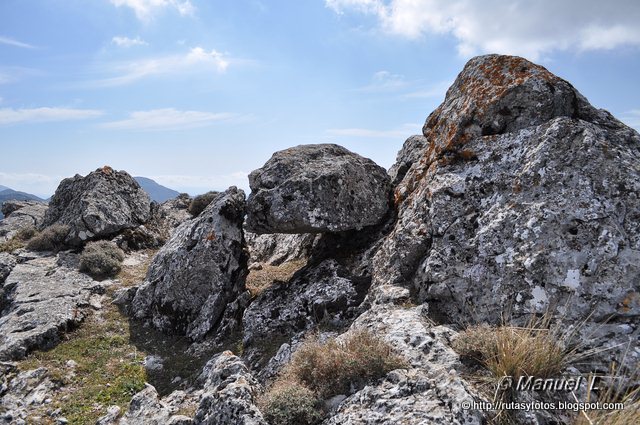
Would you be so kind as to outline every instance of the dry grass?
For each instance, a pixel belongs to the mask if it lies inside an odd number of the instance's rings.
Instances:
[[[350,334],[346,339],[339,341],[332,339],[323,343],[315,337],[309,339],[297,350],[289,364],[283,369],[278,378],[260,398],[258,404],[272,425],[282,425],[291,424],[310,425],[319,422],[324,415],[319,401],[341,394],[349,394],[370,382],[386,375],[389,371],[407,366],[405,360],[393,352],[392,348],[384,341],[367,331],[358,331]]]
[[[27,249],[34,251],[52,251],[56,252],[65,247],[65,240],[70,230],[70,226],[55,224],[46,228],[31,238],[27,244]]]
[[[484,325],[470,327],[460,334],[454,344],[454,348],[462,357],[470,357],[477,361],[490,371],[495,378],[510,376],[516,380],[522,376],[533,376],[537,378],[545,378],[558,376],[567,365],[569,359],[568,352],[562,340],[553,330],[534,326],[520,327],[505,326],[494,328]]]
[[[251,270],[246,280],[246,288],[250,291],[252,298],[256,297],[267,288],[277,281],[284,282],[288,281],[293,275],[297,271],[306,265],[306,260],[296,260],[284,263],[278,266],[272,266],[264,263],[261,270]]]
[[[5,252],[10,253],[25,246],[26,242],[32,238],[38,233],[36,228],[33,226],[28,226],[18,230],[12,238],[6,241],[0,243],[0,252]]]
[[[354,388],[359,388],[369,382],[382,377],[392,370],[399,368],[406,367],[406,363],[401,357],[394,353],[392,349],[386,342],[367,331],[359,331],[351,334],[343,341],[332,340],[322,343],[315,338],[306,341],[294,355],[291,362],[285,369],[284,373],[294,377],[298,381],[317,393],[320,398],[326,399],[339,394],[350,394]]]
[[[624,409],[612,410],[595,410],[581,411],[576,418],[574,425],[633,425],[640,424],[640,387],[631,385],[640,381],[640,370],[624,375],[613,363],[610,369],[610,374],[611,378],[607,387],[597,395],[590,391],[587,396],[587,402],[612,403],[624,403]]]
[[[159,251],[156,249],[148,249],[143,251],[138,251],[137,254],[141,260],[138,264],[132,265],[123,265],[121,270],[116,277],[121,281],[121,287],[131,287],[139,284],[144,281],[149,266],[154,256]]]

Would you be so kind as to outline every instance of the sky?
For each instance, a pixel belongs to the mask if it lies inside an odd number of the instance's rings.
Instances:
[[[236,185],[248,191],[247,173],[263,165],[275,151],[303,143],[338,143],[389,168],[406,137],[419,133],[426,118],[443,100],[446,90],[469,58],[479,54],[496,53],[519,55],[538,63],[571,82],[594,106],[606,109],[629,125],[640,130],[640,3],[636,0],[485,0],[1,0],[0,5],[0,185],[46,197],[51,196],[62,178],[87,173],[104,165],[151,178],[171,188],[195,194]]]

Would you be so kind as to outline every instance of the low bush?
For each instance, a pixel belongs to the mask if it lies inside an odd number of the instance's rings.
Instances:
[[[121,265],[124,258],[124,252],[112,242],[108,241],[97,241],[87,243],[80,257],[80,271],[84,272],[97,279],[111,277],[115,276],[121,269]]]
[[[22,228],[17,231],[14,237],[19,240],[25,242],[29,240],[38,234],[38,233],[37,229],[33,226],[27,226]]]
[[[28,250],[37,251],[59,251],[65,247],[65,241],[70,229],[67,225],[54,224],[46,228],[31,238],[26,246]]]
[[[384,341],[367,331],[359,331],[353,333],[343,341],[332,340],[322,343],[317,340],[309,340],[296,352],[287,368],[287,372],[293,375],[301,382],[316,392],[321,398],[326,399],[339,394],[349,394],[353,389],[362,387],[368,382],[382,377],[392,370],[406,366],[405,361],[393,352],[391,347]]]
[[[321,421],[323,416],[320,409],[320,402],[314,392],[299,382],[294,380],[281,380],[276,382],[262,398],[258,401],[258,406],[267,421],[270,425],[314,425]]]
[[[218,192],[211,191],[204,194],[196,196],[190,203],[188,208],[188,212],[194,217],[198,216],[213,200],[218,194]]]

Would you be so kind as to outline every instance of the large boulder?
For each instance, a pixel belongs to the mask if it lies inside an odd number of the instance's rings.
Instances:
[[[252,192],[248,200],[247,230],[257,233],[304,233],[337,232],[362,228],[380,223],[389,210],[390,183],[386,171],[373,162],[337,145],[329,144],[300,145],[275,153],[262,168],[254,171],[248,176]]]
[[[506,313],[516,320],[547,311],[562,318],[567,327],[588,319],[580,331],[596,337],[595,345],[637,344],[640,297],[640,135],[604,111],[595,109],[568,83],[539,66],[517,57],[490,55],[471,59],[450,89],[444,102],[429,117],[423,131],[428,143],[419,160],[414,162],[394,192],[399,219],[376,253],[373,263],[374,285],[397,284],[411,287],[418,302],[426,302],[431,316],[448,324],[459,321],[500,323]],[[630,349],[630,357],[640,354]]]
[[[113,236],[125,229],[134,228],[148,221],[150,217],[150,200],[148,195],[130,175],[124,171],[116,171],[106,166],[92,172],[84,177],[79,175],[62,180],[49,204],[49,208],[46,213],[43,226],[47,226],[56,223],[70,226],[70,231],[66,242],[71,245],[80,245],[88,240]]]
[[[11,239],[21,229],[31,227],[37,228],[42,224],[47,208],[47,204],[39,201],[23,200],[9,200],[2,203],[2,211],[4,215],[4,219],[0,220],[0,242]]]
[[[249,253],[249,264],[258,263],[264,263],[275,266],[292,261],[307,259],[311,253],[317,234],[306,233],[302,234],[263,234],[261,235],[250,232],[245,232],[245,237]]]
[[[234,311],[236,299],[245,292],[246,256],[242,230],[242,225],[245,213],[245,196],[242,190],[232,187],[225,192],[219,194],[199,216],[180,225],[152,261],[143,284],[138,290],[131,305],[131,313],[137,318],[150,320],[156,328],[166,332],[184,334],[195,340],[200,340],[215,328],[233,327],[233,319]]]

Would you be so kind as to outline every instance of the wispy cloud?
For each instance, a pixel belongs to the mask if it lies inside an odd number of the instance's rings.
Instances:
[[[100,116],[104,113],[98,110],[48,107],[39,107],[41,108],[22,109],[4,108],[0,110],[0,125],[6,125],[22,123],[52,122],[59,121],[79,120],[95,118]]]
[[[181,191],[185,191],[193,194],[198,193],[202,193],[211,190],[223,190],[231,186],[236,186],[248,190],[248,177],[249,172],[243,171],[239,171],[228,174],[214,175],[164,175],[146,176],[163,185]]]
[[[385,70],[374,73],[369,84],[356,90],[362,92],[383,92],[396,91],[407,87],[409,84],[405,79],[403,75],[395,74]]]
[[[30,44],[19,41],[12,38],[1,36],[0,37],[0,44],[3,44],[11,46],[29,49],[35,49],[36,47]]]
[[[387,130],[357,128],[352,128],[332,129],[326,130],[328,134],[336,136],[358,137],[379,138],[405,138],[413,134],[415,134],[420,131],[420,126],[413,124],[405,124],[398,128]]]
[[[418,98],[444,98],[448,88],[451,86],[452,82],[447,80],[448,81],[443,81],[424,87],[418,88],[414,91],[403,94],[403,98],[407,99]]]
[[[112,38],[112,43],[120,47],[124,47],[126,48],[136,46],[148,45],[148,43],[139,37],[133,39],[125,36],[116,36]]]
[[[0,66],[0,84],[5,84],[17,82],[25,77],[37,75],[41,75],[43,73],[38,70],[29,68],[14,66]]]
[[[552,51],[568,51],[607,50],[622,46],[640,46],[640,28],[637,24],[640,17],[640,1],[620,1],[613,4],[599,0],[548,0],[530,1],[496,0],[475,1],[467,0],[325,0],[325,5],[339,14],[352,12],[367,14],[375,17],[381,30],[389,34],[415,39],[425,36],[452,36],[457,40],[459,53],[464,57],[484,52],[522,55],[534,60]]]
[[[196,47],[183,54],[179,54],[148,58],[127,62],[104,64],[100,67],[113,75],[105,78],[77,84],[73,86],[96,87],[110,87],[129,84],[147,77],[162,75],[182,74],[192,72],[209,72],[224,73],[232,62],[226,55],[213,49],[208,51],[201,47]]]
[[[640,131],[640,109],[635,109],[626,112],[622,114],[620,118],[623,122],[639,131]]]
[[[226,113],[215,113],[196,111],[182,111],[171,108],[165,108],[146,111],[140,111],[132,112],[128,119],[101,124],[102,128],[121,130],[162,131],[171,130],[182,130],[207,126],[224,121],[228,121],[238,117],[238,114]]]
[[[193,15],[195,8],[189,0],[111,0],[111,3],[117,7],[121,7],[122,6],[131,8],[135,13],[137,18],[143,21],[148,21],[160,10],[167,8],[171,8],[177,10],[180,15],[184,16]]]

